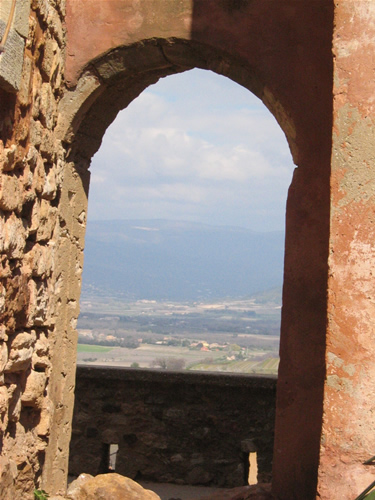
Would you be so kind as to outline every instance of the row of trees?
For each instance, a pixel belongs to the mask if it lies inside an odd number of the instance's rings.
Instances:
[[[167,370],[182,370],[184,369],[186,365],[186,361],[182,358],[164,357],[157,357],[159,358],[156,358],[150,363],[150,367],[157,368],[159,368]]]

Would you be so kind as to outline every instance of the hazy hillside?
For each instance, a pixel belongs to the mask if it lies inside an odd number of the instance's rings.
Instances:
[[[91,291],[120,294],[130,299],[183,300],[193,300],[248,296],[257,292],[281,286],[282,280],[284,234],[280,232],[260,233],[236,227],[212,226],[194,223],[159,220],[137,220],[133,221],[89,221],[87,229],[83,281],[83,296],[87,295]]]

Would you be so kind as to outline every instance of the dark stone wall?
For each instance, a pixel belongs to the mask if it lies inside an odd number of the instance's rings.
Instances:
[[[76,475],[85,472],[93,475],[108,471],[109,444],[118,444],[116,472],[138,480],[144,479],[159,482],[172,482],[182,484],[199,484],[232,487],[245,484],[248,471],[248,440],[252,440],[258,451],[259,481],[270,480],[272,464],[276,385],[276,378],[184,372],[92,367],[79,366],[77,372],[76,397],[70,455],[70,473]]]

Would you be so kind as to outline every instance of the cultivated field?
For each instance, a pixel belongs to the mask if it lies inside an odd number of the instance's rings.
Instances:
[[[184,360],[185,369],[193,370],[244,373],[277,374],[279,359],[272,357],[267,358],[267,353],[258,351],[248,351],[248,356],[255,359],[220,361],[223,356],[222,352],[218,351],[210,353],[192,350],[184,347],[163,346],[153,345],[142,345],[135,349],[131,349],[120,347],[108,347],[92,345],[86,345],[78,344],[77,359],[78,364],[89,365],[101,365],[121,367],[130,367],[136,363],[141,368],[147,368],[154,367],[153,362],[158,359],[165,359]]]
[[[100,297],[82,301],[81,308],[82,312],[78,322],[79,342],[76,361],[80,364],[149,368],[147,367],[247,373],[276,374],[278,367],[278,357],[280,310],[278,297],[273,294],[236,300],[230,299],[213,302],[160,302],[153,300],[142,300],[130,302]]]

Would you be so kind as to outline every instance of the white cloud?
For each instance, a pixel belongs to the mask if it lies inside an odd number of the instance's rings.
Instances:
[[[119,115],[106,134],[101,148],[93,160],[90,193],[89,215],[91,219],[136,218],[175,218],[194,220],[216,224],[244,225],[256,229],[281,229],[283,225],[287,190],[293,168],[285,137],[276,122],[260,101],[244,89],[222,77],[206,72],[196,70],[165,79],[145,91]]]

